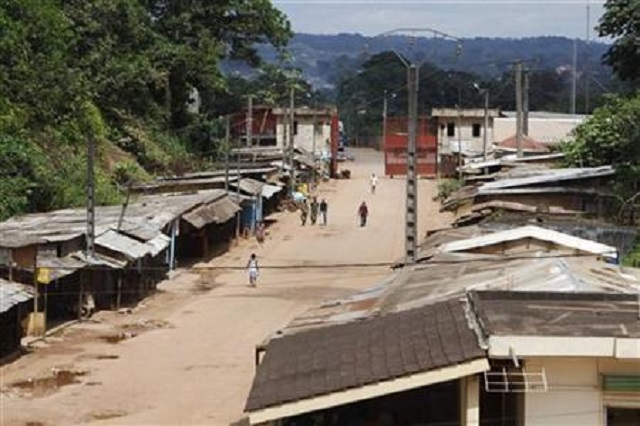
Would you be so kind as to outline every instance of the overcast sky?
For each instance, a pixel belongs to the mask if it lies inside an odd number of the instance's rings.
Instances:
[[[594,27],[602,14],[604,1],[568,0],[389,0],[382,1],[367,0],[273,0],[274,5],[287,14],[292,24],[294,31],[319,34],[356,33],[375,35],[400,27],[429,27],[460,37],[519,37],[551,35],[586,38],[587,28],[587,4],[590,4],[590,27]],[[596,33],[592,30],[591,39],[596,38]]]

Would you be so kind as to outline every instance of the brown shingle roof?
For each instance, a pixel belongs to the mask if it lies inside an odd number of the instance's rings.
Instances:
[[[393,313],[360,321],[297,333],[273,340],[269,343],[263,362],[259,365],[246,407],[246,411],[254,411],[273,406],[415,374],[462,363],[485,356],[484,351],[479,348],[476,335],[468,326],[462,303],[455,299],[407,311]]]

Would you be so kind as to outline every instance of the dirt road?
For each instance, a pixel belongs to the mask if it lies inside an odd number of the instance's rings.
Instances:
[[[338,296],[372,285],[388,271],[383,267],[331,268],[331,264],[389,262],[399,259],[403,254],[404,179],[380,179],[376,195],[369,194],[368,177],[372,171],[382,176],[382,156],[372,151],[355,151],[357,162],[344,165],[352,171],[352,179],[325,183],[319,194],[329,202],[329,226],[300,226],[297,213],[276,214],[265,245],[258,248],[254,241],[246,241],[226,254],[200,266],[210,268],[204,275],[184,270],[176,277],[163,283],[161,292],[130,314],[100,312],[95,321],[72,326],[44,342],[32,353],[1,369],[0,425],[58,425],[92,423],[115,425],[226,425],[240,419],[254,373],[254,347],[272,333],[284,326],[295,316],[324,299]],[[436,182],[420,180],[421,236],[426,229],[445,226],[448,219],[440,214],[432,199]],[[243,267],[250,252],[256,252],[263,270],[257,288],[249,288],[243,271],[224,267]],[[363,199],[369,204],[371,213],[367,228],[357,226],[356,209]],[[52,376],[52,367],[66,372],[57,376],[59,383],[35,385],[33,381],[10,387],[22,380]],[[270,265],[308,266],[294,269],[268,269]]]

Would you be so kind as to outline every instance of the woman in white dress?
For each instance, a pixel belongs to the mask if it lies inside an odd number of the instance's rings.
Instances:
[[[250,258],[247,263],[246,270],[249,274],[249,286],[255,287],[257,282],[257,278],[259,274],[259,268],[256,256],[255,254],[251,254]]]

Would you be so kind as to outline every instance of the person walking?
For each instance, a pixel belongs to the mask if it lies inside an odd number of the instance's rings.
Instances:
[[[317,221],[319,205],[316,197],[313,197],[311,202],[310,205],[310,217],[311,225],[315,225]]]
[[[256,255],[252,253],[248,261],[245,269],[249,275],[249,285],[255,288],[257,284],[257,280],[259,273],[259,267]]]
[[[300,213],[301,225],[304,226],[306,225],[306,221],[307,221],[309,207],[307,203],[307,202],[306,198],[302,203],[300,207]]]
[[[360,218],[360,226],[362,227],[366,226],[368,214],[369,214],[367,203],[363,201],[359,207],[358,210],[358,214]]]
[[[378,179],[374,172],[373,174],[372,172],[370,179],[370,186],[371,194],[375,194],[376,188],[377,183]]]
[[[323,198],[319,206],[320,215],[322,216],[323,225],[327,226],[327,221],[328,205],[326,200],[324,199]]]
[[[265,237],[266,232],[264,222],[260,221],[257,226],[255,233],[256,239],[259,245],[261,245],[264,243]]]

